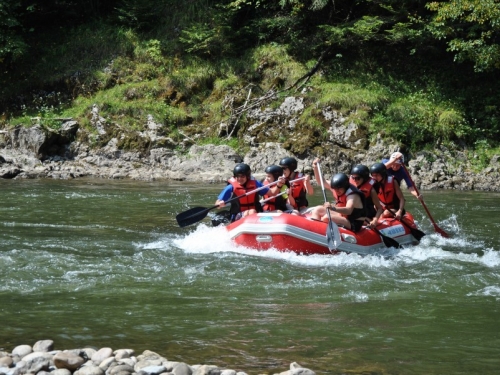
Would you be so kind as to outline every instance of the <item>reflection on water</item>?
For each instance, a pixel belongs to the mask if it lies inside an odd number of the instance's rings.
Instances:
[[[192,363],[211,363],[255,373],[285,371],[293,360],[324,374],[352,373],[407,374],[440,373],[496,373],[499,367],[498,348],[500,286],[499,221],[495,205],[499,194],[456,192],[424,192],[428,206],[441,228],[453,236],[448,240],[434,233],[430,222],[416,200],[409,198],[410,209],[427,235],[418,246],[400,250],[391,258],[342,254],[335,256],[303,256],[275,251],[262,252],[234,246],[223,228],[208,227],[208,221],[182,229],[177,226],[174,215],[194,206],[211,206],[221,186],[192,187],[186,184],[177,184],[95,180],[41,181],[2,181],[3,199],[0,203],[0,320],[0,347],[9,350],[19,344],[33,344],[36,340],[52,338],[58,349],[80,347],[86,345],[155,350],[170,359]],[[313,197],[313,203],[321,203],[321,197]]]

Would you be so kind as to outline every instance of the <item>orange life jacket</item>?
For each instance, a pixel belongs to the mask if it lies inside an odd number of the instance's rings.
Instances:
[[[394,176],[387,176],[385,180],[377,183],[377,194],[381,203],[382,203],[385,208],[394,209],[399,209],[399,205],[400,201],[395,192],[395,180]]]
[[[281,196],[277,196],[265,202],[265,203],[262,207],[263,211],[273,211],[277,210],[286,211],[287,209],[285,200],[287,196],[286,194]],[[264,199],[267,199],[273,197],[273,196],[268,193],[264,195]],[[280,193],[284,191],[287,187],[284,185],[281,190]],[[264,180],[264,185],[269,185],[269,183],[266,178],[265,182]]]
[[[257,189],[257,185],[256,181],[252,176],[248,179],[244,186],[240,185],[233,176],[228,181],[233,187],[233,195],[238,196],[243,195],[250,191]],[[256,192],[251,194],[244,196],[238,199],[239,205],[239,212],[246,211],[252,209],[256,209],[256,201],[257,197]]]
[[[287,185],[289,185],[290,191],[290,195],[295,199],[295,204],[293,205],[294,209],[299,209],[303,207],[308,207],[308,202],[306,198],[306,193],[305,180],[301,180],[299,181],[295,181],[290,184],[287,180]],[[294,172],[294,180],[305,176],[302,173],[298,172]]]

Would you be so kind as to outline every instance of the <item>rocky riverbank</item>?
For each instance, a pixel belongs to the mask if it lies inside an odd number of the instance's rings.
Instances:
[[[312,161],[317,154],[322,157],[323,171],[327,176],[340,172],[349,173],[351,166],[360,163],[369,165],[401,149],[401,145],[384,140],[380,136],[370,143],[358,132],[353,124],[345,124],[336,116],[325,114],[326,118],[333,118],[330,133],[330,139],[314,149],[307,149],[299,155],[294,155],[280,143],[256,143],[255,137],[248,137],[248,147],[245,152],[238,152],[226,145],[197,145],[194,139],[187,137],[184,142],[176,143],[161,133],[161,126],[149,119],[143,131],[125,131],[117,125],[105,125],[105,120],[96,115],[93,122],[95,132],[82,128],[79,123],[70,119],[64,121],[57,132],[37,124],[30,127],[17,126],[0,131],[0,178],[43,178],[66,179],[85,177],[93,177],[110,179],[171,180],[210,183],[225,181],[231,174],[235,163],[244,162],[250,165],[256,177],[263,177],[265,168],[286,156],[295,156],[299,162],[299,170],[312,175]],[[405,155],[409,172],[420,190],[450,189],[465,190],[500,191],[500,154],[491,158],[487,167],[477,173],[470,163],[470,156],[465,151],[451,150],[440,146],[432,151],[422,151],[412,155]],[[264,116],[273,117],[267,112],[260,116],[253,114],[257,123],[264,121]],[[278,118],[296,113],[294,109],[286,113],[279,113],[274,116]]]
[[[41,340],[32,345],[18,345],[11,352],[7,352],[0,348],[0,375],[21,375],[25,374],[48,375],[148,375],[246,375],[246,372],[204,364],[189,365],[183,362],[171,361],[157,353],[147,350],[137,355],[133,349],[120,349],[114,350],[108,347],[98,349],[87,347],[79,349],[54,350],[54,342],[50,340]],[[276,375],[315,375],[314,371],[303,367],[296,363],[292,363],[289,370],[284,371]]]

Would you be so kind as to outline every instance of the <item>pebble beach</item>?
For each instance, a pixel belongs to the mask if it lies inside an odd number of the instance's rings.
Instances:
[[[131,349],[113,349],[109,347],[97,348],[86,347],[79,349],[56,350],[54,346],[54,340],[41,340],[32,345],[18,345],[9,352],[0,347],[0,375],[22,375],[26,374],[43,375],[161,375],[251,375],[243,371],[225,368],[221,368],[214,364],[196,364],[192,365],[181,362],[170,361],[160,354],[147,350],[140,354]],[[294,362],[286,369],[272,375],[315,375],[315,372]],[[264,368],[258,375],[271,375]]]

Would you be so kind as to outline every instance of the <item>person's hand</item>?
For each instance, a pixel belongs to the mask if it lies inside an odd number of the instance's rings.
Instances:
[[[313,165],[314,168],[317,167],[317,163],[321,162],[320,161],[320,158],[316,157],[313,161],[312,165]]]
[[[221,208],[225,206],[225,202],[222,200],[218,200],[214,203],[219,206],[217,207],[220,208]]]
[[[308,182],[310,181],[310,175],[306,174],[305,177],[305,181]]]
[[[400,210],[398,210],[395,215],[395,217],[397,220],[401,220],[402,216],[402,211]]]
[[[372,229],[376,227],[378,223],[378,221],[375,217],[368,225],[368,227]]]
[[[329,202],[325,202],[323,205],[324,208],[329,209],[331,207],[331,203]]]
[[[422,194],[418,194],[417,197],[417,199],[421,202],[423,202],[423,198]]]
[[[278,181],[277,185],[278,184],[281,185],[281,186],[285,184],[286,182],[286,178],[283,176],[279,176]]]
[[[403,154],[399,152],[394,152],[390,157],[390,162],[396,162],[398,160],[402,161],[403,159]]]

